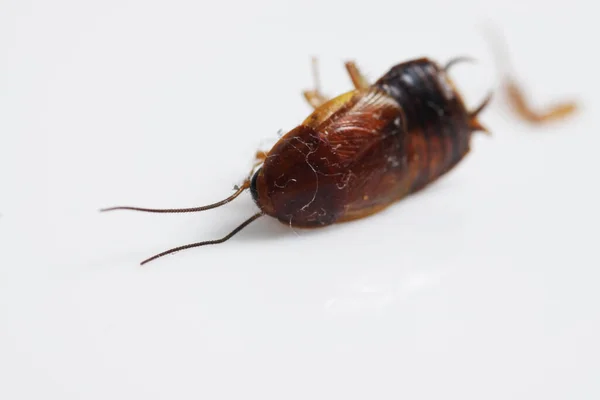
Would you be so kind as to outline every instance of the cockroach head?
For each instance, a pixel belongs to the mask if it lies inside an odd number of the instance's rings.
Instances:
[[[260,171],[261,173],[262,168],[259,168],[254,174],[251,180],[250,187],[251,196],[256,204],[259,205],[259,198],[257,186],[257,181]]]

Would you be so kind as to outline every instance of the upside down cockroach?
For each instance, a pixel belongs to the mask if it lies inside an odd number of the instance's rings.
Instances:
[[[100,211],[129,210],[162,213],[179,213],[203,211],[227,204],[248,188],[259,211],[223,238],[190,244],[165,251],[146,260],[142,264],[171,253],[185,249],[224,242],[261,216],[267,215],[293,227],[314,228],[362,218],[378,212],[406,196],[418,191],[449,171],[468,154],[473,132],[488,132],[477,119],[492,98],[490,94],[475,110],[469,111],[448,74],[449,68],[466,58],[452,59],[444,67],[425,57],[397,64],[371,85],[352,61],[344,63],[355,89],[331,99],[326,98],[319,89],[316,66],[314,71],[315,89],[303,92],[305,99],[315,109],[301,124],[280,138],[270,151],[257,153],[257,162],[241,186],[227,199],[207,206],[181,209],[153,209],[134,207],[111,207]],[[573,103],[560,104],[545,113],[536,113],[529,108],[518,86],[508,75],[503,79],[510,104],[521,117],[532,122],[543,122],[570,114],[575,108]]]

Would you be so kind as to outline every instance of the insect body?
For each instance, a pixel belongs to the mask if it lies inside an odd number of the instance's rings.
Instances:
[[[469,111],[447,73],[450,66],[466,59],[456,58],[443,67],[425,57],[396,65],[373,84],[369,84],[352,61],[345,64],[355,89],[328,100],[320,91],[317,78],[314,90],[304,91],[304,96],[314,110],[302,123],[282,137],[268,153],[258,152],[256,164],[248,177],[232,196],[220,202],[201,207],[181,209],[151,209],[135,207],[113,207],[101,211],[123,209],[163,213],[177,213],[203,211],[225,205],[248,188],[260,211],[221,239],[190,244],[165,251],[142,262],[142,264],[167,254],[189,248],[224,242],[255,220],[266,214],[294,227],[315,228],[365,217],[378,212],[408,195],[420,190],[449,171],[468,154],[472,135],[477,131],[488,132],[478,121],[478,116],[490,101],[490,95],[474,111]],[[512,102],[518,105],[517,112],[524,117],[537,114],[528,109],[520,92],[508,91]],[[551,119],[572,109],[572,105],[562,106],[535,121]]]
[[[263,166],[254,175],[250,187],[253,198],[262,212],[292,226],[305,227],[316,227],[363,217],[375,213],[407,195],[419,190],[455,166],[468,152],[472,132],[482,129],[476,117],[486,103],[474,112],[468,111],[444,69],[428,59],[419,59],[397,65],[372,85],[367,85],[352,63],[346,65],[357,84],[355,89],[316,106],[314,112],[300,125],[281,138],[266,156]]]

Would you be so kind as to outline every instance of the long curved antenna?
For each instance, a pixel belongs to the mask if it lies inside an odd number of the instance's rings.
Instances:
[[[259,212],[251,217],[245,221],[224,237],[220,239],[214,240],[205,241],[186,245],[174,248],[160,253],[145,260],[141,262],[141,266],[160,257],[180,251],[188,249],[202,246],[222,243],[226,241],[232,237],[248,225],[257,219],[264,215],[263,212]]]
[[[156,213],[180,213],[197,212],[211,209],[219,207],[228,203],[240,195],[244,190],[248,189],[250,185],[250,180],[245,180],[241,187],[237,188],[236,192],[227,198],[219,202],[204,206],[191,208],[171,209],[156,209],[135,207],[125,206],[120,206],[101,209],[100,212],[104,212],[118,210],[129,210],[145,212]]]

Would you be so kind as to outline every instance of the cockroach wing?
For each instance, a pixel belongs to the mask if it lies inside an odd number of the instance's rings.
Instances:
[[[328,118],[317,126],[316,130],[338,156],[339,161],[343,164],[349,164],[360,159],[374,145],[380,142],[392,133],[396,133],[402,124],[402,111],[396,101],[385,93],[375,88],[371,88],[361,91],[355,91],[352,97]]]
[[[408,134],[403,110],[393,98],[378,88],[372,87],[367,89],[350,92],[332,100],[306,121],[329,147],[341,174],[337,187],[345,192],[345,210],[339,221],[358,218],[374,212],[386,206],[407,192],[407,160],[405,152],[407,146]]]

